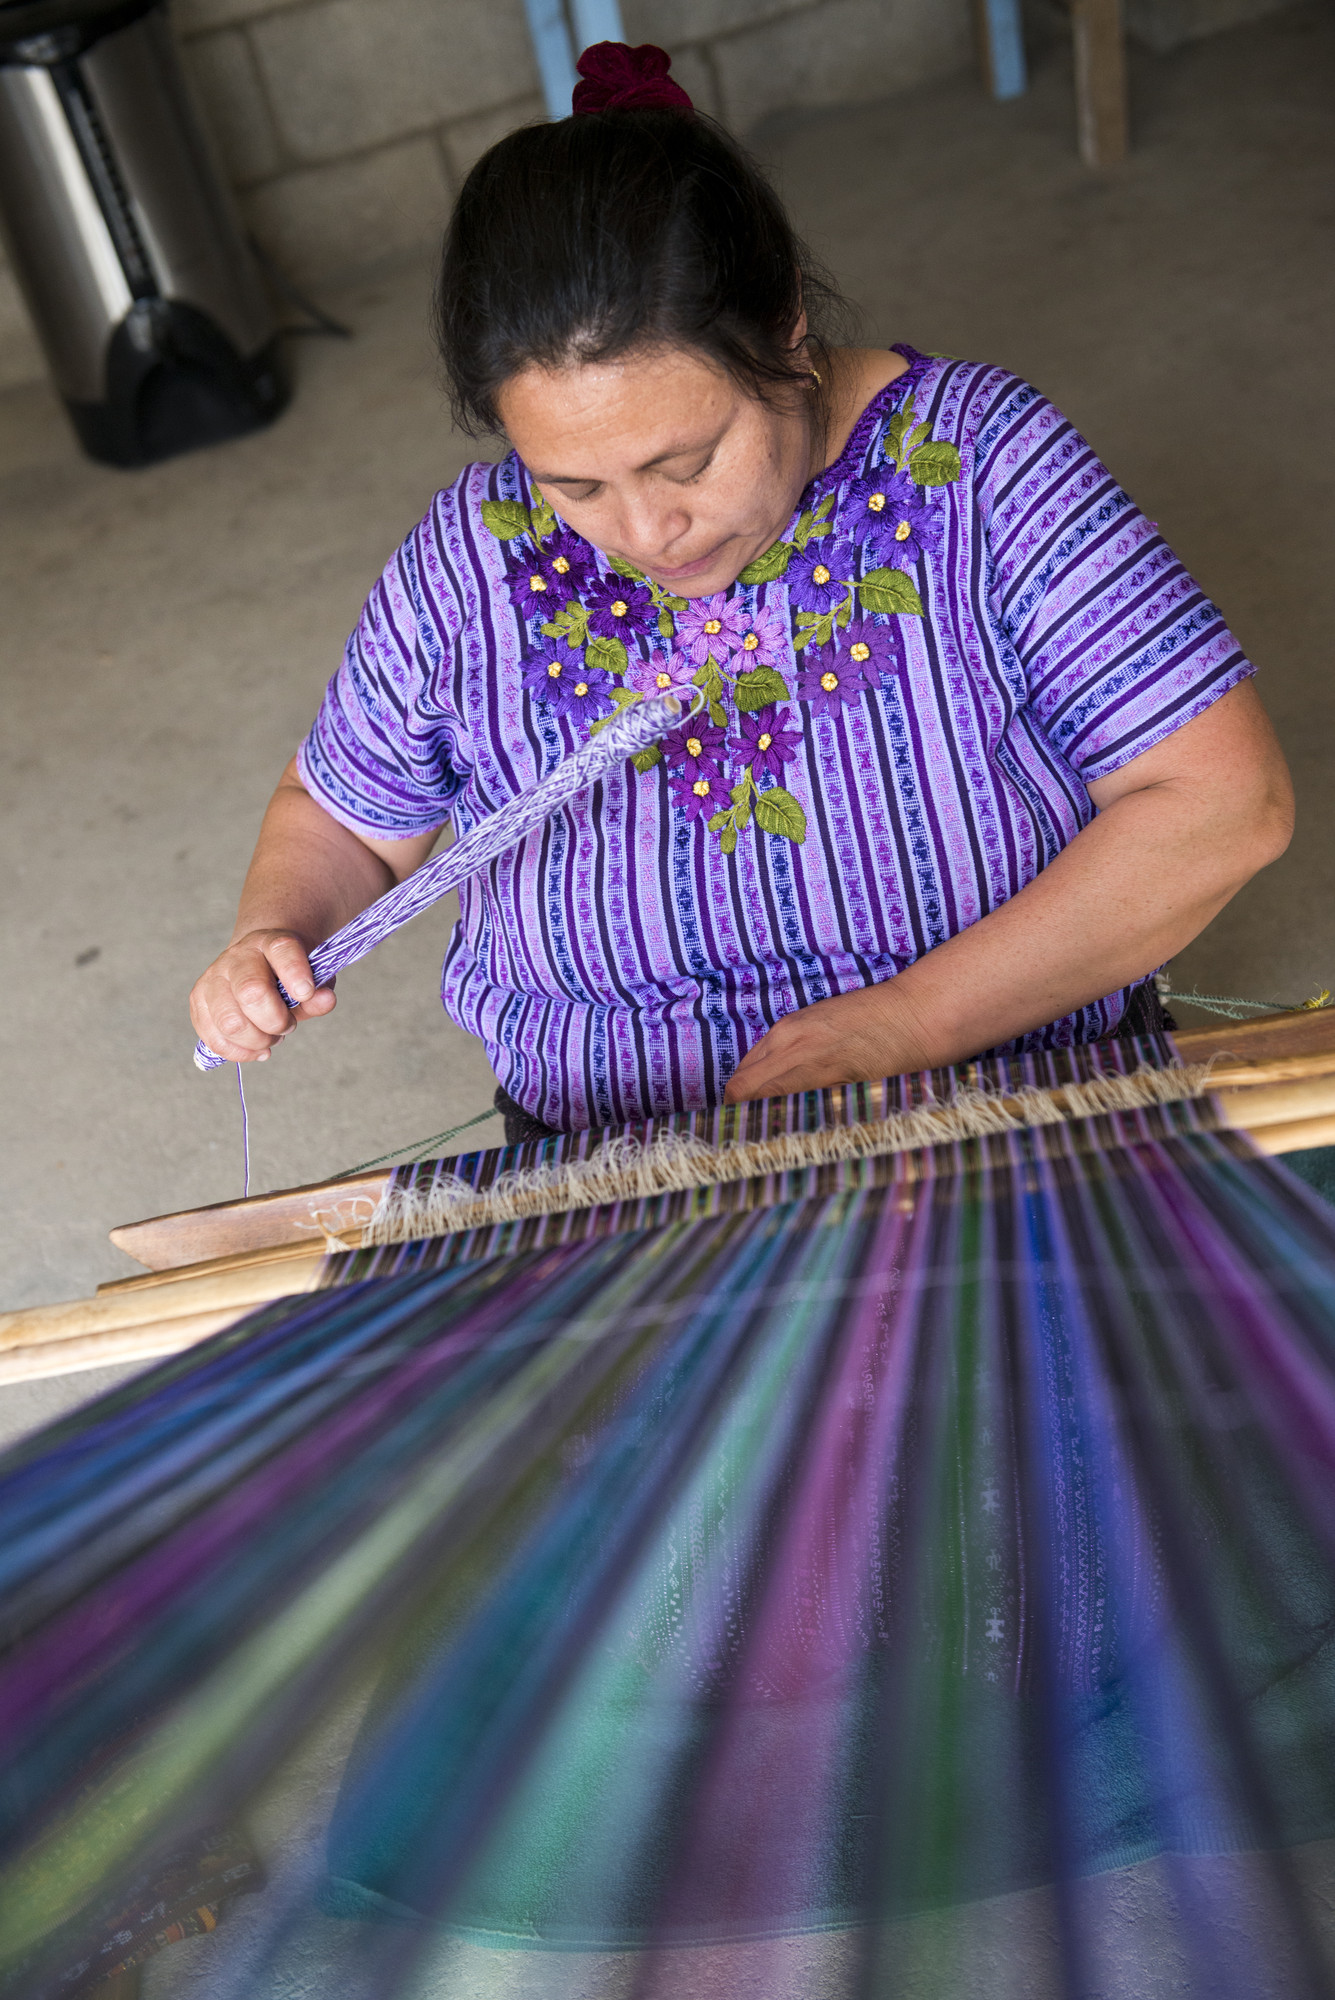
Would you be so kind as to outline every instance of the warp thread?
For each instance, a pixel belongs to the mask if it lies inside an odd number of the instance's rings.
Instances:
[[[425,1184],[388,1187],[362,1232],[363,1248],[391,1245],[551,1213],[644,1199],[661,1194],[975,1138],[1195,1098],[1208,1091],[1212,1062],[1100,1075],[1051,1089],[1027,1086],[1003,1090],[964,1085],[952,1097],[875,1119],[782,1133],[716,1147],[690,1133],[661,1132],[647,1146],[632,1134],[609,1138],[595,1157],[510,1170],[482,1191],[452,1173]]]

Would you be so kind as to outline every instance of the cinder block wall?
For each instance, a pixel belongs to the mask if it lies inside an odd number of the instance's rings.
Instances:
[[[521,0],[173,0],[173,17],[193,81],[250,228],[284,270],[312,288],[420,250],[437,237],[456,187],[480,153],[513,126],[544,114]],[[626,33],[632,42],[654,41],[672,51],[675,72],[699,105],[743,134],[765,115],[793,104],[822,105],[888,96],[951,72],[972,59],[971,0],[622,0]],[[0,385],[32,377],[42,366],[13,281],[0,262]]]

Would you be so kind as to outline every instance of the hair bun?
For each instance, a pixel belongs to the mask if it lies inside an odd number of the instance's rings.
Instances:
[[[663,109],[691,115],[695,109],[688,95],[669,75],[670,56],[658,46],[645,44],[633,48],[623,43],[605,41],[586,48],[575,65],[583,81],[576,85],[572,99],[572,116],[610,111]]]

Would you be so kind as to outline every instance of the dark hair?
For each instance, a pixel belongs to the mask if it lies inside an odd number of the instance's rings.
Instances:
[[[708,119],[667,110],[622,110],[580,116],[514,131],[481,158],[467,177],[445,236],[435,321],[456,420],[470,434],[498,429],[497,396],[505,381],[527,366],[606,360],[648,343],[690,347],[709,357],[761,400],[809,376],[810,361],[792,351],[793,333],[805,308],[816,366],[848,309],[830,278],[810,257],[762,170],[721,128]]]

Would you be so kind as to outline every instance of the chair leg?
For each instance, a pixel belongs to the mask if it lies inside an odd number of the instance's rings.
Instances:
[[[1121,161],[1128,151],[1128,114],[1125,53],[1121,0],[1072,0],[1078,142],[1081,158],[1092,167],[1106,167]]]

